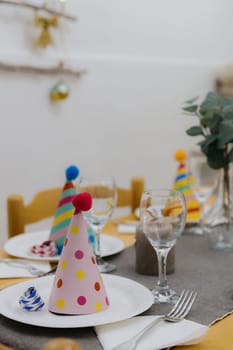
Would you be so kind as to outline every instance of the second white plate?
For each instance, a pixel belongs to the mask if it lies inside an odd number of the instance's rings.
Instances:
[[[40,244],[48,239],[49,235],[49,231],[39,231],[35,232],[20,234],[7,240],[4,246],[4,250],[9,254],[16,257],[34,260],[51,261],[58,261],[60,256],[56,256],[48,258],[49,257],[42,257],[34,255],[29,251],[33,245]],[[125,247],[123,242],[119,239],[106,234],[101,234],[101,244],[102,256],[105,257],[121,252]]]

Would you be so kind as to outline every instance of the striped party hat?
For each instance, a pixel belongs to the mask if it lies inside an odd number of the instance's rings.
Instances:
[[[79,169],[74,165],[70,165],[66,170],[66,182],[63,188],[61,195],[55,215],[53,221],[52,226],[50,231],[49,240],[55,241],[59,253],[61,253],[67,232],[74,210],[72,203],[73,196],[76,194],[76,188],[72,181],[78,177],[79,173]]]
[[[187,160],[187,155],[184,149],[179,149],[175,152],[174,157],[175,159],[179,164],[177,172],[173,186],[173,189],[183,192],[186,201],[187,211],[187,216],[186,221],[191,223],[192,222],[198,222],[200,219],[200,205],[191,188],[190,183],[190,174],[187,169],[185,162],[186,158]]]

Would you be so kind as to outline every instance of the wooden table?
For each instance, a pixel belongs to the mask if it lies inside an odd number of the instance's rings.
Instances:
[[[176,350],[229,350],[233,350],[233,315],[229,315],[220,321],[211,326],[205,339],[199,344],[194,346],[180,347],[176,347]],[[119,269],[117,273],[137,280],[144,284],[148,280],[148,287],[152,282],[154,278],[138,275],[133,271],[134,257],[133,259],[134,250],[133,246],[135,241],[135,234],[129,234],[125,235],[117,233],[117,226],[112,222],[111,222],[105,226],[104,232],[105,232],[124,241],[126,247],[131,247],[130,249],[126,250],[121,254],[112,258],[114,263],[118,264]],[[83,342],[84,350],[85,348],[90,349],[90,343],[97,350],[101,349],[101,348],[93,332],[89,329],[84,329],[81,331],[77,329],[77,335]],[[201,253],[202,258],[208,248],[204,246],[205,242],[200,240],[204,238],[193,237],[190,238],[184,237],[183,242],[190,240],[191,249],[186,258],[190,255],[190,259],[194,259],[194,255],[192,255],[192,250],[195,249],[195,245],[200,244],[200,249],[203,249],[203,254]],[[18,326],[12,321],[3,318],[3,321],[0,321],[1,326],[7,327],[6,324],[10,323],[10,328],[5,328],[11,330],[10,342],[5,345],[14,345],[14,335],[18,337]],[[18,279],[0,279],[0,288],[4,288],[8,286],[28,279],[16,278]],[[173,276],[169,276],[173,285],[178,277],[180,278],[183,266],[177,258],[177,270]],[[231,259],[233,264],[233,255],[228,253],[222,253],[227,255],[221,257],[222,261],[227,261],[225,262],[230,265]],[[30,339],[33,335],[36,327],[25,325],[24,329],[28,330]],[[211,258],[215,259],[218,255],[218,253],[209,251]],[[7,257],[7,254],[0,248],[0,257]],[[201,312],[202,307],[200,299],[196,312]],[[48,331],[48,337],[53,338],[57,333]],[[232,283],[232,296],[233,294],[233,285],[232,274],[228,277],[232,279],[228,282],[230,286]],[[68,330],[63,333],[68,336],[74,334]],[[177,243],[177,248],[179,248],[179,258],[184,248],[181,249]],[[44,334],[42,329],[38,334]],[[222,296],[220,293],[219,300],[221,300]],[[0,342],[6,341],[0,338]],[[155,311],[159,312],[158,306]],[[219,308],[221,308],[221,303],[219,302]],[[218,280],[218,275],[214,277]],[[189,273],[195,273],[195,270]],[[201,300],[201,291],[199,294]],[[202,322],[198,318],[197,321]],[[16,329],[12,330],[12,326]],[[131,219],[132,217],[127,218]]]

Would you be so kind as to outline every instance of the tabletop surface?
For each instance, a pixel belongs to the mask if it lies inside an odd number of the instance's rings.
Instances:
[[[232,311],[233,305],[233,282],[232,277],[233,253],[217,251],[210,249],[205,238],[200,236],[187,235],[183,235],[177,242],[175,249],[175,273],[168,275],[168,281],[171,287],[179,292],[184,288],[194,290],[198,293],[198,297],[189,315],[188,319],[207,325],[227,313]],[[83,346],[84,350],[100,350],[102,347],[98,341],[93,328],[71,329],[57,329],[36,327],[19,323],[0,316],[0,342],[7,344],[20,350],[39,350],[45,342],[51,338],[58,337],[69,337],[75,339]],[[119,254],[108,258],[107,260],[116,264],[117,268],[114,274],[130,278],[150,288],[154,287],[157,280],[157,276],[150,276],[139,274],[135,271],[135,247],[131,246]],[[155,305],[143,314],[163,314],[168,308],[168,306],[160,305]]]

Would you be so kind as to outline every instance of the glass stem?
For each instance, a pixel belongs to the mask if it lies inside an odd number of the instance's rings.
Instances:
[[[165,248],[161,249],[156,249],[157,256],[158,260],[158,279],[157,286],[161,289],[167,289],[168,287],[167,279],[166,274],[167,257],[169,252],[171,248]]]
[[[95,235],[95,240],[94,244],[95,256],[97,264],[99,264],[101,261],[101,255],[100,240],[101,228],[98,226],[97,226],[94,231]]]
[[[227,230],[229,230],[229,225],[231,213],[230,212],[230,183],[229,168],[229,164],[230,163],[226,162],[223,169],[223,205],[226,217],[228,221],[227,224]],[[225,158],[226,158],[228,154],[228,149],[226,144],[224,151],[224,154]]]

